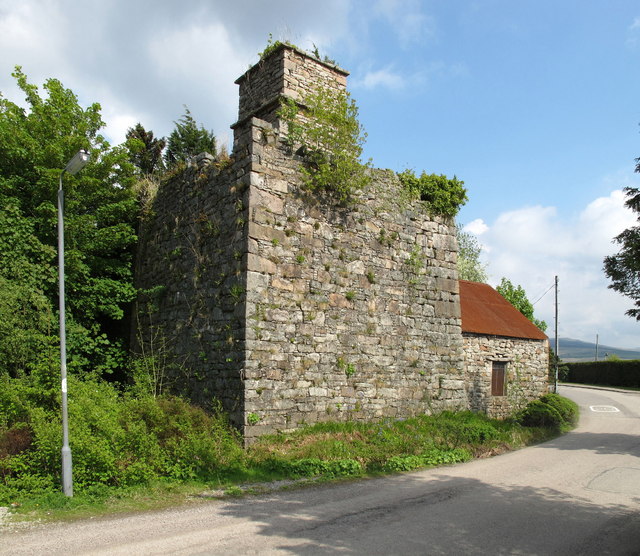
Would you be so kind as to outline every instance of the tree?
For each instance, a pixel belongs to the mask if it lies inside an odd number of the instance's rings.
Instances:
[[[137,207],[131,187],[135,179],[134,167],[129,163],[126,149],[119,147],[112,148],[99,132],[103,125],[99,103],[82,109],[73,92],[53,78],[44,83],[45,97],[40,96],[37,86],[30,84],[19,66],[12,74],[26,97],[27,110],[0,96],[0,274],[6,294],[0,302],[0,318],[16,310],[21,311],[25,318],[8,320],[11,325],[2,328],[0,343],[6,344],[12,337],[32,337],[29,345],[36,346],[29,356],[31,362],[20,363],[25,354],[14,350],[11,362],[0,363],[0,373],[7,370],[15,374],[21,364],[27,372],[30,365],[50,358],[44,352],[45,336],[57,343],[57,326],[52,331],[50,320],[44,321],[35,313],[57,315],[57,192],[60,174],[68,161],[81,147],[91,153],[91,163],[77,175],[64,177],[65,205],[65,259],[67,302],[69,369],[91,369],[101,373],[117,368],[124,358],[123,346],[127,335],[122,327],[128,303],[133,299],[132,262],[136,237],[133,225],[137,216]]]
[[[212,132],[208,131],[201,126],[199,128],[186,105],[185,107],[185,113],[178,122],[174,122],[176,127],[169,136],[165,155],[165,159],[168,166],[172,166],[181,161],[186,161],[190,158],[205,151],[216,157],[217,152],[216,145],[216,139]]]
[[[516,288],[508,279],[503,277],[500,284],[496,289],[501,295],[542,331],[547,330],[547,325],[545,321],[540,321],[534,317],[534,313],[533,306],[527,297],[524,289],[519,284]]]
[[[612,241],[622,246],[620,250],[616,255],[608,256],[604,259],[604,271],[611,281],[610,288],[630,298],[634,303],[635,307],[626,311],[627,316],[640,320],[640,225],[627,228]],[[638,215],[638,223],[640,224],[640,189],[628,187],[624,189],[627,198],[624,204]],[[640,173],[640,158],[638,158],[635,171]]]
[[[474,235],[464,231],[460,225],[456,225],[456,231],[458,246],[458,258],[457,262],[459,279],[477,282],[486,282],[488,278],[485,264],[481,263],[480,258],[482,247]]]
[[[146,131],[142,124],[138,123],[135,127],[129,129],[126,135],[130,162],[140,170],[143,176],[147,176],[155,174],[164,170],[163,151],[166,145],[166,140],[163,138],[154,138],[153,131]]]

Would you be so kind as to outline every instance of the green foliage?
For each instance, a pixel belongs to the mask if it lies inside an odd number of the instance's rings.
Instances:
[[[464,231],[460,225],[456,225],[456,231],[458,246],[458,256],[457,263],[459,279],[468,281],[485,283],[488,279],[486,267],[480,260],[482,248],[476,237],[472,234]]]
[[[347,378],[351,378],[356,372],[356,368],[354,364],[346,362],[343,357],[338,357],[337,361],[338,369],[344,372]]]
[[[268,38],[267,45],[264,50],[258,53],[260,60],[264,59],[280,48],[281,46],[286,45],[298,49],[295,45],[287,41],[274,40],[273,35],[270,33]]]
[[[137,167],[143,176],[155,174],[164,170],[163,155],[163,151],[166,145],[166,140],[163,138],[154,138],[153,131],[146,131],[142,124],[138,123],[135,127],[128,129],[126,136],[127,140],[126,145],[129,152],[129,158],[132,164]]]
[[[250,425],[257,425],[260,421],[261,420],[260,416],[256,413],[250,412],[247,416],[247,423]]]
[[[565,423],[573,426],[577,425],[579,416],[579,410],[576,403],[566,398],[554,393],[548,393],[540,398],[540,401],[555,408],[562,418]]]
[[[37,87],[29,83],[21,68],[17,67],[13,75],[26,98],[26,109],[0,96],[0,223],[0,272],[6,293],[0,304],[4,316],[14,309],[24,316],[22,324],[15,318],[5,321],[0,342],[9,345],[7,355],[0,363],[0,373],[9,372],[15,377],[19,367],[28,372],[36,365],[56,366],[50,349],[57,331],[54,326],[57,303],[57,191],[62,170],[81,147],[91,153],[91,163],[75,176],[65,174],[63,178],[65,201],[65,260],[69,339],[70,370],[88,370],[110,371],[120,366],[124,333],[119,327],[134,293],[132,282],[132,260],[136,237],[134,229],[137,208],[133,192],[134,170],[123,147],[112,148],[99,132],[103,124],[98,103],[82,109],[73,92],[53,78],[44,83],[45,96],[41,97]],[[20,356],[12,338],[22,338],[29,349],[37,350],[28,355],[25,347]]]
[[[630,298],[634,303],[635,307],[626,311],[627,316],[640,320],[640,226],[636,225],[625,230],[614,238],[614,242],[622,246],[617,255],[607,256],[604,260],[604,271],[611,281],[610,288]],[[638,223],[640,224],[640,188],[624,188],[627,198],[624,204],[638,215]],[[637,161],[636,172],[640,172],[640,157]]]
[[[304,478],[321,477],[330,478],[361,475],[363,472],[363,466],[357,461],[350,459],[336,460],[328,461],[317,458],[304,458],[292,461],[288,461],[274,458],[265,462],[264,466],[271,471],[294,478]]]
[[[577,362],[572,362],[566,363],[568,370],[567,382],[595,385],[618,386],[636,388],[640,388],[640,360],[622,360],[617,361]]]
[[[111,384],[98,380],[80,380],[70,376],[69,397],[70,445],[73,456],[74,485],[80,494],[98,485],[123,486],[148,483],[159,478],[179,480],[214,477],[242,466],[243,454],[237,434],[228,424],[219,409],[210,414],[176,397],[121,396]],[[30,375],[18,379],[0,378],[0,505],[25,495],[58,491],[60,476],[60,449],[62,442],[59,404],[56,392]]]
[[[393,456],[382,466],[383,470],[388,472],[409,471],[416,469],[441,465],[448,465],[457,463],[467,461],[472,457],[468,451],[463,449],[442,449],[434,448],[420,455],[400,456]]]
[[[469,459],[473,455],[492,453],[506,445],[513,445],[514,439],[519,438],[522,430],[516,423],[492,420],[483,415],[467,412],[444,412],[433,416],[424,415],[404,420],[387,420],[380,422],[366,423],[350,421],[341,423],[331,422],[321,423],[284,435],[262,437],[248,449],[248,455],[254,467],[264,466],[274,471],[281,464],[280,469],[288,469],[288,463],[304,460],[319,460],[325,462],[352,460],[359,462],[363,470],[371,472],[408,470],[420,467],[453,463]]]
[[[169,136],[165,155],[165,159],[168,166],[174,166],[180,162],[186,162],[192,157],[203,152],[207,152],[215,157],[217,153],[216,143],[216,139],[213,132],[207,130],[202,126],[199,127],[188,108],[185,105],[185,113],[175,124],[175,128]]]
[[[17,281],[12,281],[0,276],[0,375],[7,373],[15,378],[24,372],[30,373],[43,366],[50,367],[56,364],[58,354],[57,321],[52,311],[50,302],[41,291]]]
[[[550,393],[540,398],[529,403],[516,417],[517,421],[526,427],[543,427],[559,431],[564,430],[569,430],[574,427],[577,423],[579,412],[577,405],[573,402],[556,394]]]
[[[287,142],[303,155],[304,163],[302,170],[305,185],[310,189],[328,194],[343,204],[349,202],[354,194],[368,184],[371,180],[368,170],[370,163],[363,164],[360,160],[366,135],[358,119],[358,108],[347,92],[333,89],[321,89],[310,94],[303,100],[301,105],[290,99],[284,100],[279,113],[280,118],[286,123],[288,129]]]
[[[454,176],[451,180],[444,175],[428,174],[424,172],[418,177],[413,170],[408,169],[398,174],[401,184],[411,197],[425,202],[428,214],[453,217],[457,214],[461,206],[465,204],[468,199],[464,182]]]
[[[103,498],[136,485],[153,485],[155,481],[210,481],[229,488],[233,481],[264,480],[287,477],[325,479],[360,476],[366,473],[393,472],[465,461],[471,457],[503,451],[506,446],[520,446],[540,431],[535,439],[539,441],[545,432],[540,429],[530,432],[513,421],[499,421],[469,412],[445,412],[432,416],[424,415],[409,419],[366,423],[353,421],[320,423],[291,433],[260,437],[246,452],[242,450],[238,437],[217,408],[210,414],[176,397],[120,394],[111,385],[99,380],[86,380],[70,377],[70,439],[74,462],[74,487],[78,499]],[[33,374],[15,379],[0,376],[0,504],[11,502],[28,503],[30,497],[51,506],[65,502],[59,494],[61,430],[58,385],[47,384],[43,376]],[[546,403],[556,405],[561,413],[539,401],[568,420],[575,414],[552,396]]]
[[[519,284],[516,288],[508,279],[503,277],[500,284],[495,288],[501,295],[527,318],[541,330],[544,331],[547,329],[547,325],[545,321],[540,321],[534,317],[534,313],[533,306],[527,297],[525,290]]]
[[[530,427],[546,427],[559,429],[563,423],[562,416],[554,407],[539,400],[534,400],[527,405],[518,416],[518,420],[523,426]]]

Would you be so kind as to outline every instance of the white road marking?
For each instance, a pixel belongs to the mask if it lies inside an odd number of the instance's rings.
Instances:
[[[600,406],[590,406],[590,410],[594,412],[619,412],[620,410],[614,406],[611,406],[604,405]]]

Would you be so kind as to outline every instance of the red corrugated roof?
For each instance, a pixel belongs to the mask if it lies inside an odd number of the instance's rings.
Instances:
[[[486,284],[459,280],[461,308],[462,332],[540,340],[547,339],[547,336],[494,289]]]

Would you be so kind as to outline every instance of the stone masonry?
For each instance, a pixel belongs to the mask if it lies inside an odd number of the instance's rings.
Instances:
[[[142,230],[137,284],[149,291],[140,308],[139,347],[169,364],[165,383],[203,404],[217,397],[248,439],[264,433],[329,419],[364,419],[408,416],[434,409],[466,407],[456,264],[455,229],[447,219],[428,217],[420,203],[403,203],[399,183],[393,171],[375,171],[372,185],[347,209],[306,193],[300,184],[299,161],[284,144],[277,113],[281,97],[300,100],[317,86],[345,88],[347,72],[283,45],[239,78],[240,107],[231,162],[222,166],[203,154],[162,184]]]
[[[549,353],[547,340],[536,340],[464,333],[463,335],[469,404],[470,409],[487,413],[490,417],[503,418],[512,414],[514,410],[522,409],[527,403],[548,393],[548,367]],[[491,396],[492,361],[501,361],[506,363],[506,396]]]
[[[301,160],[287,146],[277,113],[282,97],[303,102],[305,95],[319,87],[345,88],[347,72],[283,44],[239,78],[240,105],[230,162],[220,163],[203,154],[162,183],[141,233],[137,284],[149,292],[139,305],[139,348],[166,363],[165,384],[204,405],[218,398],[248,441],[261,434],[326,420],[397,418],[444,409],[468,408],[459,297],[456,232],[451,219],[428,216],[421,201],[406,201],[396,175],[390,171],[374,170],[372,184],[347,209],[303,189],[300,172]]]

